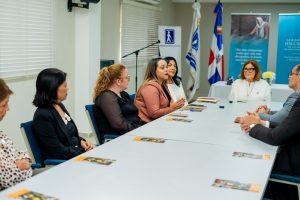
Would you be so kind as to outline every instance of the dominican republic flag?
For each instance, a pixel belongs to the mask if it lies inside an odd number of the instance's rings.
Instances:
[[[212,43],[210,51],[208,73],[208,80],[210,84],[212,84],[222,80],[224,80],[224,63],[223,48],[222,27],[222,18],[223,6],[221,2],[219,1],[214,10],[215,15],[216,13],[216,18],[213,35],[212,39]]]
[[[190,35],[189,42],[186,55],[186,60],[189,65],[190,69],[187,91],[188,100],[191,100],[194,96],[196,91],[199,87],[200,77],[200,23],[201,15],[200,10],[201,6],[199,2],[195,2],[193,5],[194,13],[193,17],[193,21]]]

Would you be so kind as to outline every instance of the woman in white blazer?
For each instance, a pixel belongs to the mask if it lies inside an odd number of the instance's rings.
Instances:
[[[237,79],[232,85],[232,89],[229,98],[230,100],[241,101],[250,101],[254,100],[259,101],[270,101],[271,99],[271,90],[270,86],[265,80],[261,79],[262,77],[262,73],[258,64],[255,60],[250,60],[246,62],[245,63],[240,74],[240,79]]]

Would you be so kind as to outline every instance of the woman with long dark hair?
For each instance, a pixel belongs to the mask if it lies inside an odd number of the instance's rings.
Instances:
[[[162,116],[170,113],[184,106],[184,101],[183,99],[173,102],[169,92],[165,84],[169,77],[168,74],[168,68],[167,63],[164,59],[160,58],[155,58],[149,61],[145,75],[144,82],[138,91],[136,96],[135,103],[139,110],[139,115],[142,120],[146,122],[149,122]]]
[[[168,73],[169,77],[167,81],[167,86],[173,101],[175,102],[176,101],[182,99],[184,99],[186,106],[188,103],[186,97],[186,96],[183,89],[181,80],[178,76],[178,67],[176,59],[173,57],[165,57],[164,59],[166,60],[168,67]]]

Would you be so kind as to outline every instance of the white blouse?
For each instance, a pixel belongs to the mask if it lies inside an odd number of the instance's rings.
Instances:
[[[185,99],[185,105],[188,105],[188,103],[181,83],[180,84],[178,87],[175,83],[169,84],[168,82],[167,86],[170,93],[171,97],[173,101],[174,102],[175,102],[180,99],[183,98]]]
[[[259,101],[271,101],[271,90],[270,86],[265,80],[261,79],[259,81],[255,81],[250,83],[250,85],[248,81],[240,79],[237,79],[232,85],[232,89],[229,98],[230,100],[241,101],[250,101],[254,100]]]

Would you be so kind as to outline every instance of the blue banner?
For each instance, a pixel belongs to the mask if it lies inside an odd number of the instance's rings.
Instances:
[[[230,46],[229,69],[229,77],[232,76],[236,79],[238,79],[242,68],[244,63],[249,60],[256,60],[259,64],[262,71],[263,72],[267,71],[268,51],[269,36],[270,24],[270,14],[232,14],[231,17],[232,22],[231,25],[231,39]]]
[[[288,74],[296,64],[300,64],[300,25],[299,27],[300,21],[300,14],[279,14],[279,19],[278,42],[277,54],[276,75],[276,83],[284,84],[288,84]]]

